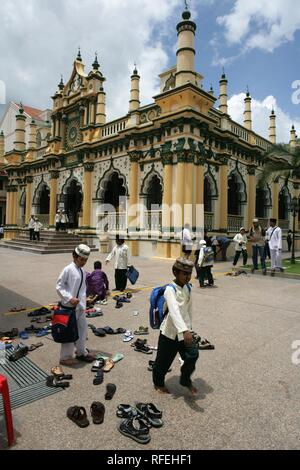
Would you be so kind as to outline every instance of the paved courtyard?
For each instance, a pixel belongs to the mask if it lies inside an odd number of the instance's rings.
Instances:
[[[148,360],[156,357],[135,352],[129,343],[122,342],[122,335],[97,337],[89,330],[88,348],[112,355],[118,351],[126,355],[105,377],[102,385],[94,386],[90,365],[82,364],[71,369],[64,367],[65,373],[73,373],[74,378],[69,389],[12,411],[17,441],[13,449],[156,449],[298,449],[300,445],[300,366],[292,363],[292,342],[300,338],[299,280],[257,276],[224,277],[229,268],[229,263],[217,263],[214,269],[217,288],[201,291],[193,278],[194,329],[215,344],[215,350],[201,352],[193,380],[200,393],[194,398],[178,384],[180,364],[176,357],[166,382],[171,392],[171,396],[162,396],[152,388],[151,373],[147,370]],[[45,305],[56,300],[55,285],[58,274],[72,258],[66,254],[42,256],[0,249],[1,268],[0,275],[0,330],[15,326],[22,328],[31,324],[25,313],[5,315],[9,308],[20,305],[30,306]],[[148,325],[149,294],[153,286],[171,281],[172,260],[133,258],[133,263],[141,273],[132,302],[117,311],[112,300],[103,308],[104,316],[89,321],[97,326],[122,327],[133,330]],[[136,402],[154,402],[163,412],[164,428],[150,430],[151,442],[145,447],[120,434],[117,429],[116,406],[121,403]],[[104,424],[97,426],[91,423],[86,429],[80,429],[66,417],[67,407],[74,405],[84,406],[89,414],[89,407],[94,400],[104,402],[106,409]],[[42,338],[44,346],[30,353],[30,359],[47,372],[58,363],[59,347],[48,337]],[[104,401],[105,387],[108,382],[117,384],[117,391],[112,401]],[[104,261],[105,255],[92,253],[86,268],[92,270],[93,262],[98,259]],[[5,446],[4,420],[0,416],[0,449]],[[150,345],[157,344],[158,333],[152,330],[147,338]],[[113,288],[113,263],[106,269]],[[133,310],[139,310],[139,316],[133,316]],[[37,342],[34,337],[25,343]]]

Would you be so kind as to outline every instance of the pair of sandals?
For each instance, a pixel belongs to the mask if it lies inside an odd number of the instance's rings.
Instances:
[[[147,335],[149,334],[149,330],[148,327],[140,326],[138,330],[134,331],[134,335]]]
[[[71,384],[67,381],[73,379],[73,376],[70,374],[65,374],[60,366],[56,366],[51,368],[51,373],[52,375],[47,377],[46,382],[47,386],[57,388],[68,388]]]
[[[81,428],[85,428],[90,424],[87,416],[86,409],[81,406],[73,406],[68,408],[67,413],[67,417],[77,425]],[[105,410],[105,406],[100,402],[92,402],[90,409],[91,416],[94,424],[102,424],[104,420]]]

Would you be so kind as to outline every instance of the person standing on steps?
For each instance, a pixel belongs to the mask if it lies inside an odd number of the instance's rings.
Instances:
[[[35,216],[33,215],[31,215],[28,225],[30,241],[33,241],[34,239],[34,230],[35,220]]]
[[[115,258],[115,289],[111,289],[114,291],[119,291],[124,292],[126,288],[127,284],[127,271],[130,264],[129,248],[125,243],[125,239],[118,235],[116,237],[116,245],[111,252],[107,257],[105,261],[106,265],[111,261],[114,256]]]
[[[85,266],[90,254],[90,249],[87,245],[81,244],[74,249],[73,256],[73,262],[64,268],[57,281],[56,290],[61,300],[61,308],[68,310],[75,310],[79,337],[75,343],[69,343],[61,344],[60,365],[71,366],[77,364],[78,361],[89,362],[93,362],[95,357],[87,351],[86,347],[87,331],[87,326],[85,310],[86,310],[86,273],[81,269]],[[76,359],[74,356],[76,346]]]
[[[180,383],[183,387],[187,387],[192,395],[196,395],[198,391],[191,381],[191,376],[195,369],[199,354],[198,345],[194,343],[192,327],[192,306],[191,287],[189,284],[194,266],[193,262],[184,258],[180,258],[175,261],[172,271],[175,278],[172,284],[166,287],[164,295],[168,312],[161,325],[156,359],[153,368],[153,381],[155,389],[160,393],[169,394],[169,390],[165,385],[165,377],[178,352],[184,362],[181,368],[181,374]]]

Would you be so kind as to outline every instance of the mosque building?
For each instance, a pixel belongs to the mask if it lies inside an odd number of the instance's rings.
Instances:
[[[105,79],[96,56],[91,71],[87,73],[79,50],[70,79],[65,83],[61,80],[53,97],[52,123],[51,132],[43,152],[37,152],[37,129],[34,120],[29,123],[30,133],[27,145],[25,141],[26,116],[21,105],[16,116],[14,148],[5,152],[5,135],[0,132],[0,166],[8,174],[6,209],[6,239],[12,239],[29,219],[31,214],[37,214],[44,225],[52,229],[57,209],[65,210],[69,217],[70,227],[86,241],[100,247],[104,251],[107,247],[106,238],[114,239],[116,232],[124,235],[133,255],[175,258],[180,254],[180,241],[178,235],[184,223],[189,223],[199,235],[205,226],[209,232],[235,234],[242,226],[249,228],[254,217],[259,218],[263,226],[267,226],[269,217],[276,217],[284,230],[291,226],[290,200],[295,196],[299,197],[299,183],[279,178],[262,188],[257,185],[262,169],[263,154],[276,142],[276,111],[271,111],[269,121],[269,140],[252,131],[252,99],[248,90],[244,102],[244,124],[240,125],[232,120],[228,113],[228,81],[224,71],[219,82],[219,103],[212,88],[206,92],[203,88],[203,77],[195,69],[195,48],[196,24],[192,21],[190,12],[186,9],[177,25],[178,44],[176,65],[160,74],[160,91],[153,99],[152,103],[145,106],[140,105],[140,76],[136,67],[132,72],[127,114],[109,123],[106,119],[106,106]],[[290,134],[290,147],[298,145],[294,126]]]

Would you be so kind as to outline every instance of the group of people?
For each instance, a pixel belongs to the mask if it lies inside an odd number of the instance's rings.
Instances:
[[[164,295],[168,313],[161,324],[156,361],[153,368],[153,383],[156,390],[161,393],[170,393],[165,384],[165,376],[178,351],[183,361],[181,372],[180,384],[190,390],[191,394],[195,395],[197,391],[191,380],[191,376],[194,371],[199,354],[198,346],[195,340],[195,334],[192,329],[192,305],[190,281],[194,265],[191,261],[184,258],[176,259],[172,269],[175,280],[166,289]],[[107,277],[102,271],[100,261],[94,264],[95,271],[88,275],[82,270],[88,260],[91,249],[86,245],[81,244],[74,249],[73,256],[73,262],[64,268],[57,281],[56,290],[60,300],[61,308],[75,312],[78,330],[78,340],[73,343],[61,343],[60,365],[72,366],[81,361],[89,363],[95,361],[95,356],[86,349],[87,329],[87,324],[85,312],[86,308],[86,298],[88,293],[99,293],[100,297],[107,295],[109,287]],[[106,264],[115,256],[115,280],[124,287],[123,273],[118,271],[125,271],[128,265],[128,248],[125,244],[123,239],[119,237],[116,245],[107,258]],[[103,288],[102,292],[98,289],[101,284]]]
[[[28,225],[29,232],[29,236],[31,241],[40,241],[40,232],[43,226],[38,217],[33,215],[31,215]]]
[[[235,235],[233,240],[235,243],[235,255],[233,265],[235,267],[242,253],[243,259],[243,265],[246,266],[248,257],[247,246],[248,241],[252,242],[252,258],[253,262],[252,273],[258,270],[258,258],[260,258],[260,262],[263,275],[267,275],[266,262],[268,256],[271,260],[271,275],[274,276],[276,269],[283,273],[282,262],[282,230],[277,224],[277,219],[271,217],[269,226],[267,230],[263,229],[259,223],[258,219],[253,219],[253,224],[249,231],[249,240],[247,235],[244,227],[241,228],[239,233]]]

